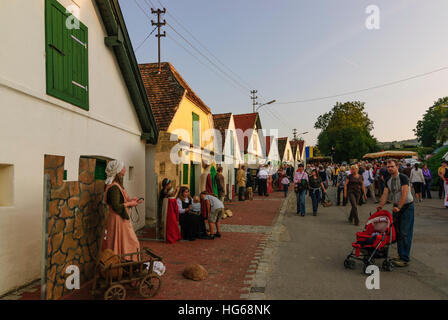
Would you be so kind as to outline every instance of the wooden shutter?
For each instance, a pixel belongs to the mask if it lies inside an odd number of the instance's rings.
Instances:
[[[183,173],[183,179],[182,183],[185,185],[188,185],[189,169],[189,165],[187,164],[183,164],[183,170],[182,175]]]
[[[200,141],[199,136],[200,136],[199,131],[200,133],[199,122],[199,117],[197,114],[193,113],[192,112],[193,125],[192,123],[193,129],[193,145],[198,146],[200,145]]]
[[[87,110],[89,109],[88,88],[88,28],[79,21],[79,28],[68,29],[66,23],[71,15],[64,7],[55,0],[46,0],[45,13],[46,37],[46,66],[47,94],[51,95],[57,98],[73,104]]]
[[[74,100],[80,104],[77,105],[84,107],[88,110],[88,89],[89,91],[88,82],[88,35],[87,28],[81,25],[79,29],[72,29],[69,40],[72,49],[71,66],[71,76],[70,83],[72,87],[72,95]]]

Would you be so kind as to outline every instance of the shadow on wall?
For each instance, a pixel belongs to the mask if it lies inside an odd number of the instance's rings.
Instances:
[[[64,180],[64,156],[45,155],[44,166],[44,174],[49,176],[49,183],[50,187],[47,191],[47,232],[45,268],[45,299],[58,299],[72,291],[66,289],[65,282],[70,273],[66,275],[66,269],[71,265],[77,265],[80,271],[80,285],[93,278],[96,262],[100,247],[107,209],[103,201],[105,185],[103,180],[96,180],[95,170],[97,166],[97,159],[80,158],[79,165],[79,181],[68,182]],[[101,167],[105,164],[101,163]]]

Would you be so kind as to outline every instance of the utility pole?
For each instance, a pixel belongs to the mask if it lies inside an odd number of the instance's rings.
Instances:
[[[297,129],[294,128],[293,131],[293,140],[295,141],[299,140],[297,138]]]
[[[256,107],[258,104],[257,99],[259,98],[255,95],[258,91],[257,90],[253,90],[249,92],[251,92],[251,97],[250,97],[252,101],[253,107],[253,113],[257,112],[256,111]]]
[[[163,22],[161,22],[161,14],[165,14],[167,9],[163,8],[163,10],[159,9],[155,10],[151,7],[151,13],[153,14],[157,14],[157,22],[154,22],[152,19],[151,22],[153,26],[157,26],[158,30],[158,34],[155,35],[158,39],[158,73],[162,72],[161,71],[161,37],[166,37],[166,31],[164,31],[162,35],[161,32],[161,27],[166,25],[166,20],[163,20]]]

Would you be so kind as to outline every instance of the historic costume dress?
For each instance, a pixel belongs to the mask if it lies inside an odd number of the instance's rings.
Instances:
[[[140,249],[140,245],[134,230],[130,222],[128,208],[124,207],[124,202],[129,201],[129,197],[125,190],[116,181],[106,186],[105,195],[105,201],[108,205],[109,211],[106,228],[104,248],[107,249],[111,249],[115,254],[120,255],[136,252]],[[137,257],[136,255],[132,258],[137,261]]]
[[[175,198],[165,198],[163,201],[163,215],[165,219],[166,223],[165,232],[165,236],[166,242],[170,243],[174,243],[181,240],[181,235],[179,227],[179,211],[178,204]]]

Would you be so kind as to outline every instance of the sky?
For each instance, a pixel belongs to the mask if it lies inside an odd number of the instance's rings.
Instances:
[[[448,95],[448,68],[428,75],[377,89],[331,98],[299,103],[291,102],[331,96],[377,86],[423,74],[448,66],[448,0],[438,0],[224,0],[119,0],[139,63],[157,62],[157,40],[154,33],[147,38],[153,28],[149,18],[156,20],[150,9],[154,6],[167,8],[167,12],[163,17],[169,25],[162,27],[168,36],[161,39],[161,61],[170,61],[192,88],[214,113],[232,112],[236,114],[253,112],[250,90],[257,90],[260,104],[275,99],[277,103],[261,107],[259,111],[262,127],[266,129],[279,129],[279,135],[292,137],[292,129],[296,128],[298,133],[307,132],[303,137],[308,145],[316,145],[319,132],[314,126],[318,116],[331,110],[336,102],[363,101],[367,112],[374,125],[373,135],[381,142],[415,138],[413,130],[426,111],[437,99]],[[370,4],[379,9],[379,29],[367,29],[366,24],[374,13],[365,11]]]

